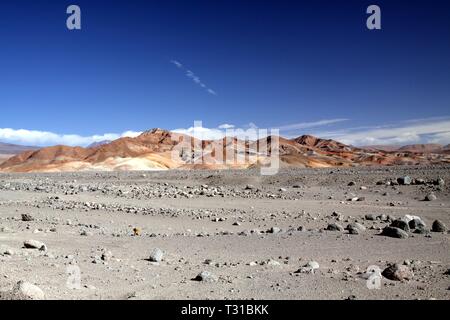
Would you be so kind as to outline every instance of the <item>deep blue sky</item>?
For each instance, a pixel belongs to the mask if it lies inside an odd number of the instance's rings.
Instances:
[[[351,119],[344,125],[369,126],[409,119],[450,116],[450,1],[316,1],[193,0],[167,1],[114,1],[78,0],[72,1],[10,0],[0,2],[0,128],[28,129],[85,135],[108,132],[139,131],[154,127],[172,129],[191,126],[194,120],[202,120],[205,126],[214,127],[226,122],[241,126],[251,122],[264,127],[339,118]],[[382,31],[369,31],[366,27],[366,7],[376,3],[382,8]],[[82,31],[69,31],[66,27],[66,7],[77,3],[82,9]],[[171,62],[177,60],[194,73],[218,95],[210,94],[198,86]]]

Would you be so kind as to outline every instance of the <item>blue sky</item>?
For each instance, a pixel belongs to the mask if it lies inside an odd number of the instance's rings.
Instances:
[[[359,144],[435,142],[450,144],[450,4],[446,1],[365,1],[361,0],[313,1],[190,0],[186,1],[77,1],[9,0],[0,3],[0,142],[43,145],[58,144],[85,145],[97,140],[120,137],[124,132],[131,135],[155,127],[190,130],[195,120],[202,120],[204,127],[216,129],[225,123],[244,128],[254,125],[263,128],[280,128],[283,135],[290,137],[307,133],[339,139],[347,143]],[[66,7],[71,4],[79,4],[82,14],[82,30],[70,31],[66,28]],[[366,28],[366,8],[373,3],[380,5],[382,16],[382,30],[371,31]]]

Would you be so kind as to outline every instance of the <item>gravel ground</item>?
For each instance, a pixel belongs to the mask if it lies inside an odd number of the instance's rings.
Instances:
[[[450,241],[446,226],[450,226],[450,166],[429,167],[395,167],[334,169],[285,169],[275,176],[261,176],[257,170],[26,174],[0,174],[0,299],[311,299],[450,299]]]

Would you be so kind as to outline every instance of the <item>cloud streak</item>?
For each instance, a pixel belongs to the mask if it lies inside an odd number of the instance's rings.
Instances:
[[[305,129],[323,126],[347,121],[350,119],[342,118],[339,118],[335,119],[326,119],[313,122],[305,122],[299,123],[280,126],[277,128],[281,131],[288,131]]]
[[[108,133],[99,135],[83,136],[75,134],[61,134],[45,131],[21,129],[0,128],[0,142],[31,146],[39,146],[41,147],[55,145],[82,146],[87,146],[95,142],[100,142],[106,140],[115,140],[122,137],[137,137],[142,132],[127,131],[120,134],[114,133]]]
[[[215,91],[210,88],[203,82],[201,80],[195,73],[190,70],[184,67],[184,65],[178,61],[174,60],[169,61],[176,66],[176,67],[184,72],[187,78],[188,78],[203,89],[208,93],[212,95],[217,95],[216,91]]]

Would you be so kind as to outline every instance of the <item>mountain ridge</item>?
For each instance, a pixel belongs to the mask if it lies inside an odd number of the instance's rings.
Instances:
[[[353,147],[331,139],[324,139],[309,135],[304,135],[291,139],[278,137],[279,144],[277,150],[272,150],[271,141],[276,137],[270,136],[254,141],[244,141],[234,137],[229,137],[217,140],[200,140],[185,134],[177,133],[158,128],[154,128],[146,131],[136,137],[123,137],[110,142],[86,147],[53,146],[34,150],[29,150],[8,159],[0,164],[0,171],[7,172],[48,172],[98,170],[102,171],[129,170],[164,170],[177,168],[182,169],[206,169],[245,168],[268,165],[271,155],[278,152],[281,166],[312,167],[336,167],[343,166],[413,164],[450,162],[446,155],[423,156],[404,150],[386,151]],[[231,153],[234,158],[225,162],[223,158]],[[261,147],[267,145],[267,153],[260,151]],[[236,161],[240,157],[246,161]]]

